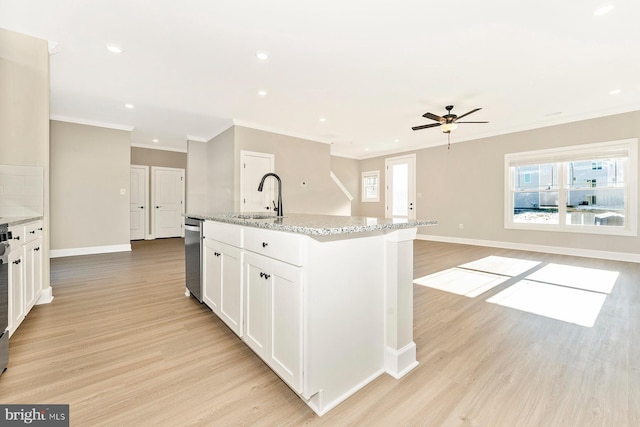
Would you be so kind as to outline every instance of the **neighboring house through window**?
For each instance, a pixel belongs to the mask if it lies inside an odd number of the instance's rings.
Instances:
[[[505,228],[539,230],[547,230],[637,236],[637,139],[624,140],[510,154],[505,155]]]

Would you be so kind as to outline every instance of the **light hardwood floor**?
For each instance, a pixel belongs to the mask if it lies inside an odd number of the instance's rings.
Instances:
[[[399,381],[385,374],[323,417],[318,417],[207,308],[184,296],[183,239],[133,242],[133,252],[54,259],[51,265],[54,303],[35,307],[11,339],[10,369],[0,378],[0,403],[70,403],[71,426],[121,425],[126,426],[246,425],[421,426],[640,426],[640,264],[625,263],[431,242],[415,241],[415,278],[490,255],[505,256],[620,271],[620,275],[593,328],[587,328],[491,304],[484,300],[508,286],[507,282],[474,299],[415,285],[414,334],[420,366]]]

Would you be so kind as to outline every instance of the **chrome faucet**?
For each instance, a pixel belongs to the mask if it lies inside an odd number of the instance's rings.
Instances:
[[[274,177],[278,183],[278,199],[277,204],[274,208],[276,211],[278,217],[283,217],[282,196],[281,178],[277,174],[273,173],[266,173],[262,178],[258,188],[258,192],[262,192],[265,179],[270,176]]]

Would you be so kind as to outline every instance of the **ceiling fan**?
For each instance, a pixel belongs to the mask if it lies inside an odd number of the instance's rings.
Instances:
[[[460,119],[478,111],[482,109],[480,108],[474,109],[460,116],[451,113],[451,110],[454,108],[452,104],[445,107],[448,113],[443,116],[439,116],[429,112],[423,114],[423,117],[436,121],[438,123],[434,123],[412,127],[413,131],[429,128],[441,126],[443,133],[447,133],[449,137],[452,130],[456,129],[458,123],[490,123],[487,121],[457,121]]]

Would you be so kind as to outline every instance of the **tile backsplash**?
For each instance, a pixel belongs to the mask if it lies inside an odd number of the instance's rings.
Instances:
[[[43,215],[44,209],[44,171],[42,167],[30,166],[0,165],[0,217],[17,217],[39,215]]]

